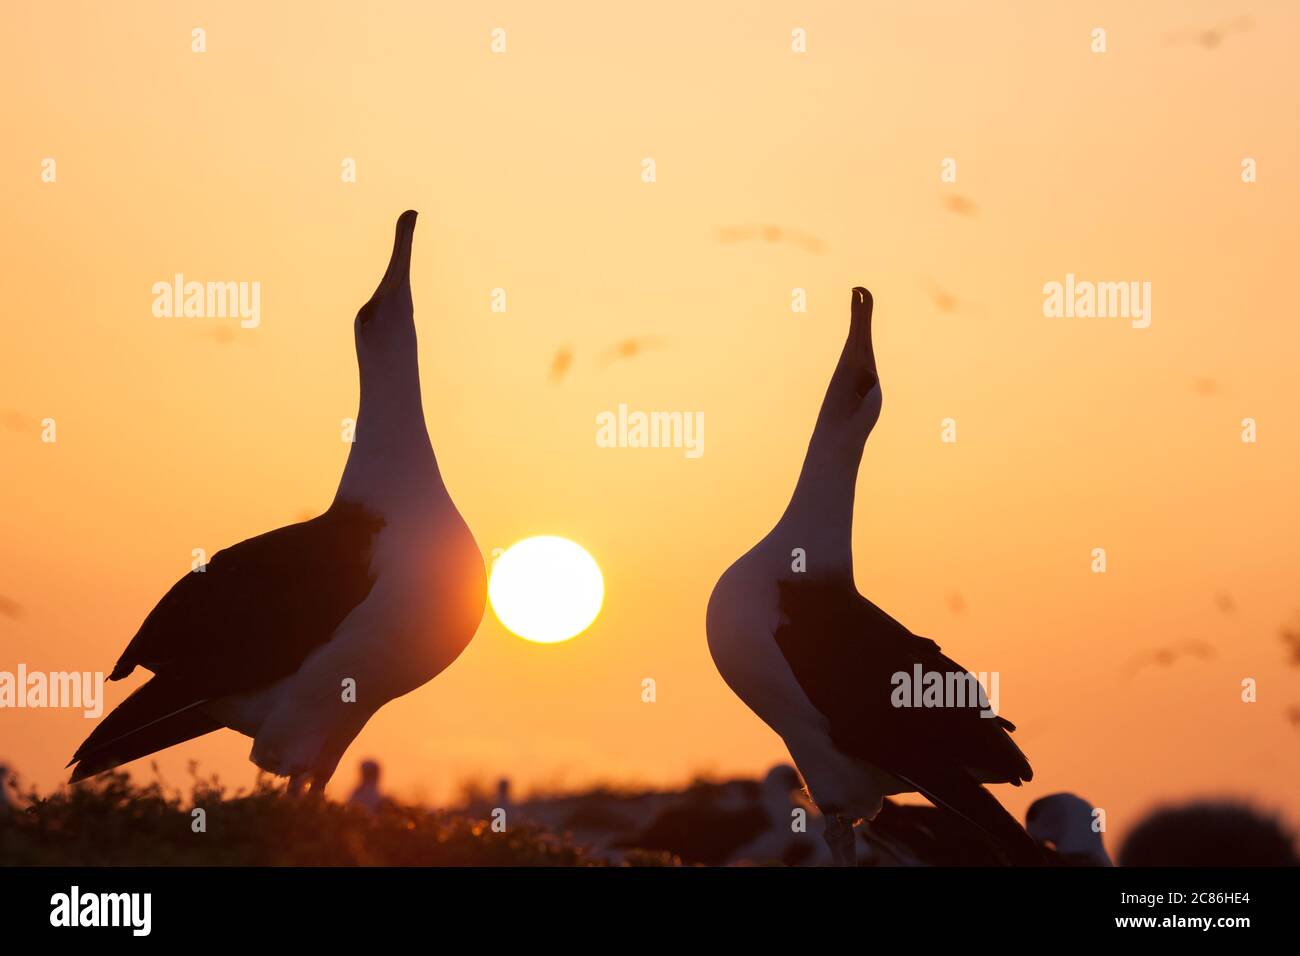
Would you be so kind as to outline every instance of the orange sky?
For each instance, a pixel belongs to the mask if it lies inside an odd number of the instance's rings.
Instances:
[[[86,4],[6,4],[0,20],[7,108],[0,168],[5,316],[0,376],[0,594],[20,607],[0,615],[0,668],[106,670],[197,546],[213,550],[328,506],[346,454],[338,423],[356,409],[351,321],[382,273],[397,212],[420,209],[413,275],[426,415],[448,486],[485,552],[537,532],[564,534],[587,546],[606,573],[606,607],[593,629],[569,644],[541,647],[510,636],[489,613],[468,651],[434,683],[382,710],[348,752],[331,792],[344,793],[362,756],[377,755],[399,793],[444,798],[463,777],[511,774],[520,784],[677,783],[693,772],[756,773],[783,756],[781,744],[721,683],[704,645],[704,607],[719,572],[768,530],[788,499],[820,398],[846,329],[849,287],[871,287],[886,409],[864,457],[854,533],[862,592],[972,669],[1001,671],[1001,702],[1037,772],[1026,791],[998,790],[1014,812],[1042,793],[1072,789],[1107,809],[1116,832],[1155,800],[1207,793],[1245,794],[1298,820],[1299,679],[1278,632],[1300,614],[1295,267],[1300,191],[1300,95],[1293,59],[1300,9],[1287,2],[1249,4],[1250,26],[1211,48],[1169,35],[1234,20],[1220,3],[664,3],[617,10],[605,4]],[[0,711],[0,758],[47,788],[92,724],[69,711]],[[705,412],[705,454],[596,447],[595,415],[618,407]],[[152,317],[152,284],[174,275],[262,283],[262,322]],[[1153,323],[1043,317],[1042,286],[1065,277],[1152,282]],[[159,761],[173,783],[191,758],[238,784],[252,780],[248,741],[229,732],[173,749]],[[800,230],[824,246],[718,240],[721,228],[765,222]],[[1132,670],[1134,657],[1185,640],[1212,644],[1215,657]],[[602,354],[627,336],[657,336],[661,347],[606,366]],[[548,380],[552,355],[567,344],[575,359],[561,384]],[[1091,548],[1108,549],[1108,574],[1089,573]],[[1240,702],[1242,678],[1258,679],[1259,703]],[[1239,421],[1257,419],[1259,443],[1241,443]],[[793,287],[808,289],[808,313],[790,313]],[[1259,182],[1241,183],[1242,157],[1257,158]],[[1106,28],[1108,52],[1090,53],[1090,30]],[[939,182],[942,158],[957,159],[957,183]],[[938,441],[945,417],[958,421],[957,444]],[[641,703],[642,678],[658,681],[658,703]],[[492,28],[506,29],[507,53],[489,52]],[[807,29],[808,53],[790,52],[793,28]],[[207,30],[207,53],[191,53],[191,28]],[[42,418],[57,420],[58,442],[40,442]],[[344,157],[357,159],[358,182],[340,182]],[[508,313],[489,311],[496,287],[507,289]],[[640,181],[642,158],[656,159],[657,183]],[[971,215],[944,206],[954,193],[975,204]],[[40,181],[44,158],[57,160],[57,182]],[[108,688],[112,706],[142,678]]]

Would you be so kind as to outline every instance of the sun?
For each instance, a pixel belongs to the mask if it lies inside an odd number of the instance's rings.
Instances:
[[[588,552],[572,541],[559,536],[536,536],[519,541],[502,553],[493,563],[488,586],[489,601],[497,617],[509,631],[527,640],[539,643],[557,643],[571,639],[589,627],[601,609],[604,593],[603,577],[597,564]]]

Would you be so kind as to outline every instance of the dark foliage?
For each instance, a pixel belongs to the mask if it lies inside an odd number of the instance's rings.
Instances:
[[[604,863],[556,836],[522,825],[509,827],[506,833],[494,833],[488,821],[389,803],[373,814],[345,805],[312,798],[294,799],[266,781],[249,792],[227,795],[217,782],[197,780],[187,801],[158,782],[140,787],[122,773],[111,773],[92,782],[47,796],[30,793],[22,806],[0,812],[0,863],[7,865],[57,865],[542,866],[600,865]],[[206,832],[194,832],[194,807],[206,812]]]

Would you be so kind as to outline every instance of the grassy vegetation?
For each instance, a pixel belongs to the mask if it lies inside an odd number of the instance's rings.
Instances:
[[[250,792],[227,794],[217,779],[195,779],[188,797],[158,781],[140,787],[123,774],[116,773],[44,797],[34,792],[24,795],[23,805],[0,813],[0,865],[221,865],[578,866],[604,863],[558,836],[520,825],[496,834],[486,821],[391,803],[374,814],[324,800],[288,798],[281,787],[262,781]],[[206,832],[195,832],[194,807],[206,811]]]

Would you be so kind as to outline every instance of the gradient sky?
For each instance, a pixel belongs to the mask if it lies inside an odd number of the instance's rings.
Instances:
[[[720,572],[768,530],[785,505],[846,326],[850,286],[871,287],[885,407],[861,468],[854,539],[862,592],[973,670],[1001,672],[1001,703],[1037,773],[1031,786],[997,792],[1017,814],[1034,796],[1071,789],[1107,809],[1113,834],[1156,801],[1206,794],[1245,795],[1298,821],[1300,669],[1289,667],[1281,629],[1300,625],[1295,255],[1300,206],[1300,89],[1293,64],[1300,9],[1287,2],[1247,4],[1250,22],[1210,47],[1182,34],[1236,20],[1211,3],[1025,3],[659,3],[618,10],[604,4],[6,3],[0,21],[6,116],[0,167],[5,304],[0,384],[0,596],[0,669],[108,670],[153,603],[190,565],[192,548],[214,550],[327,507],[347,453],[338,424],[357,409],[351,321],[382,273],[397,213],[420,209],[413,274],[426,418],[450,490],[485,553],[534,533],[564,534],[588,547],[606,573],[606,609],[590,631],[566,645],[536,646],[509,635],[488,611],[475,642],[436,682],[383,709],[351,747],[330,790],[345,793],[363,756],[378,756],[398,793],[444,799],[464,777],[510,775],[522,786],[681,782],[694,772],[756,774],[785,754],[779,740],[724,687],[704,644],[704,606]],[[92,724],[71,711],[0,711],[0,758],[47,788]],[[1120,319],[1045,319],[1041,287],[1066,276],[1152,283],[1153,324],[1139,331]],[[193,279],[261,282],[263,323],[152,317],[152,285],[180,272]],[[705,412],[705,454],[596,447],[595,415],[618,407]],[[235,784],[252,780],[247,739],[225,732],[169,751],[158,762],[174,784],[191,758]],[[725,227],[771,223],[818,238],[823,247],[718,238]],[[1193,640],[1213,647],[1213,658],[1136,666],[1144,654]],[[603,354],[628,336],[655,336],[659,347],[607,364]],[[552,355],[568,346],[574,363],[560,384],[549,381]],[[1090,573],[1091,548],[1107,548],[1109,572]],[[808,312],[791,314],[793,287],[808,289]],[[957,183],[939,182],[942,158],[957,159]],[[1240,441],[1242,418],[1258,420],[1259,442]],[[1244,677],[1259,681],[1258,703],[1240,702]],[[1258,160],[1258,183],[1241,182],[1242,158]],[[58,443],[39,441],[44,417],[57,419]],[[507,53],[489,52],[492,28],[506,29]],[[790,52],[793,28],[807,29],[808,53]],[[495,287],[507,289],[508,313],[489,311]],[[642,678],[657,680],[658,702],[641,703]],[[945,417],[957,420],[957,444],[939,442]],[[340,182],[344,157],[357,159],[358,182]],[[192,28],[207,30],[207,53],[191,53]],[[144,677],[108,687],[110,707]],[[656,159],[657,183],[640,181],[642,158]],[[1090,52],[1090,30],[1101,26],[1109,51]],[[57,183],[40,181],[43,158],[57,160]]]

